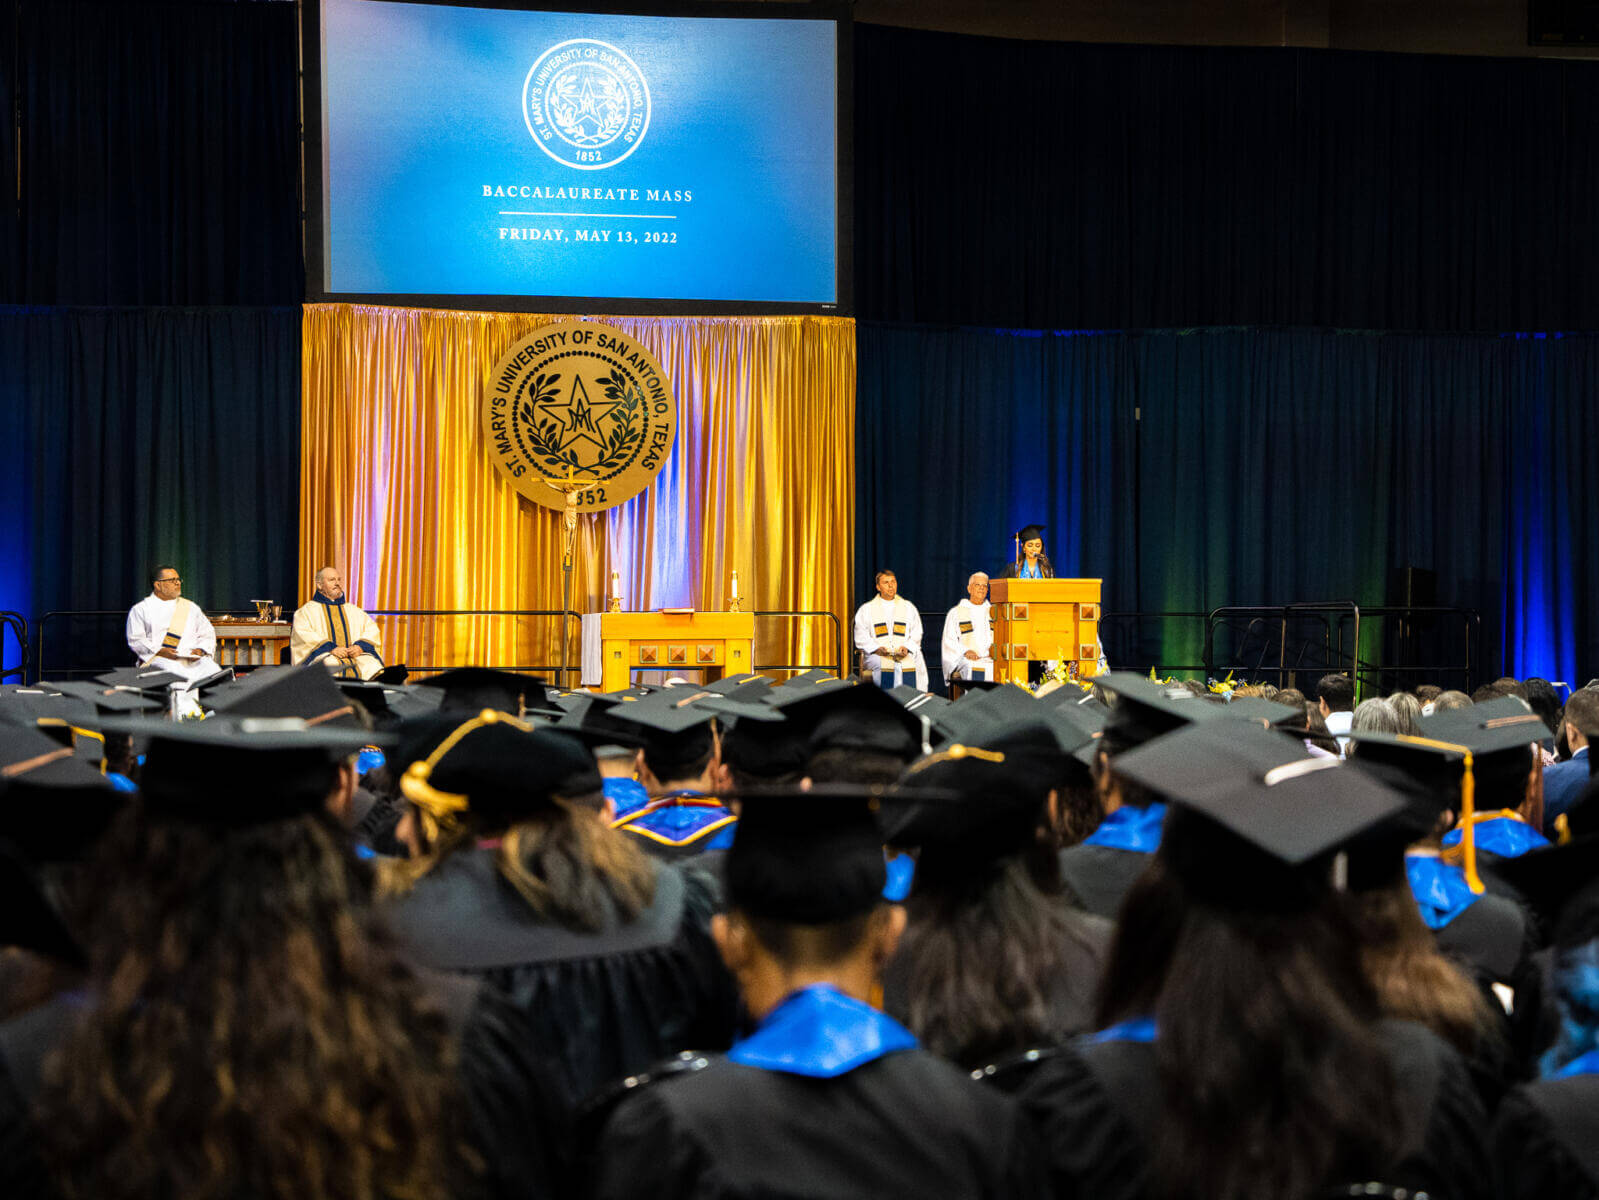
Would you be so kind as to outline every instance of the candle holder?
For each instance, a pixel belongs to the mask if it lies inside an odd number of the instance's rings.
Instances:
[[[608,611],[613,613],[622,611],[622,602],[620,597],[616,595],[612,595],[608,602]]]
[[[727,611],[735,613],[742,612],[742,601],[739,594],[738,575],[736,569],[731,572],[731,593],[729,597]]]

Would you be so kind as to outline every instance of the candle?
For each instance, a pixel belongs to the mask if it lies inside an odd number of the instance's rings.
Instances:
[[[610,595],[613,597],[619,597],[619,571],[613,570],[611,574],[611,584]]]
[[[739,600],[739,588],[737,572],[735,568],[732,572],[731,585],[731,599],[735,601]]]

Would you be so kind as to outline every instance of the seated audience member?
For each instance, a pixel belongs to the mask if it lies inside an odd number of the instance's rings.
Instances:
[[[1539,1064],[1539,1079],[1509,1093],[1498,1108],[1492,1145],[1497,1169],[1498,1195],[1505,1200],[1539,1200],[1558,1196],[1565,1200],[1593,1200],[1599,1196],[1599,838],[1587,837],[1562,846],[1531,852],[1505,868],[1506,874],[1530,898],[1553,931],[1551,973],[1553,997],[1558,1010],[1558,1032]]]
[[[1310,753],[1317,756],[1339,757],[1339,745],[1330,732],[1318,704],[1306,701],[1304,705],[1306,735],[1303,739],[1305,746]]]
[[[911,1033],[869,1003],[903,926],[904,912],[880,900],[886,877],[880,836],[867,792],[808,792],[743,798],[741,823],[726,863],[730,912],[715,918],[715,937],[757,1028],[725,1054],[685,1057],[627,1083],[613,1109],[598,1108],[593,1195],[601,1200],[669,1196],[708,1198],[807,1196],[836,1198],[1027,1197],[1044,1195],[1032,1132],[1013,1103],[920,1048]]]
[[[1446,690],[1435,696],[1431,702],[1431,712],[1425,715],[1432,715],[1442,712],[1462,709],[1472,706],[1474,702],[1472,698],[1462,691],[1456,690]]]
[[[1538,677],[1530,677],[1525,681],[1526,699],[1529,705],[1544,721],[1550,732],[1544,743],[1545,749],[1551,749],[1562,720],[1562,707],[1552,684],[1546,679]]]
[[[1526,685],[1521,681],[1509,676],[1504,676],[1494,681],[1492,686],[1499,691],[1502,696],[1513,696],[1524,701],[1528,700],[1528,691]]]
[[[1353,716],[1354,702],[1354,683],[1347,675],[1329,673],[1321,677],[1317,687],[1319,711],[1326,722],[1329,731],[1337,741],[1340,756],[1345,752]]]
[[[907,1025],[927,1049],[966,1068],[977,1068],[1087,1031],[1112,926],[1108,921],[1068,907],[1061,896],[1055,831],[1061,795],[1054,782],[1087,771],[1070,753],[1092,741],[1083,731],[1064,740],[1042,713],[1002,721],[986,733],[976,728],[961,730],[946,748],[911,765],[884,816],[888,842],[918,850],[905,934],[885,973],[885,1009]]]
[[[1470,696],[1472,704],[1481,704],[1500,699],[1512,694],[1500,681],[1479,686]]]
[[[709,919],[716,902],[713,883],[699,872],[681,871],[645,855],[639,841],[610,828],[604,820],[600,778],[590,755],[576,739],[489,710],[456,726],[426,757],[403,766],[402,789],[412,808],[402,832],[412,843],[414,859],[390,865],[386,875],[387,915],[406,946],[427,966],[494,982],[529,1017],[533,1044],[560,1065],[571,1102],[660,1057],[691,1046],[727,1045],[735,1009],[730,985],[710,942]]]
[[[1424,684],[1416,687],[1412,692],[1423,707],[1435,702],[1444,689],[1436,685]]]
[[[1307,704],[1307,698],[1301,690],[1296,688],[1280,689],[1275,696],[1269,697],[1278,703],[1291,706]]]
[[[1392,734],[1402,732],[1397,711],[1384,699],[1375,698],[1361,702],[1356,708],[1349,725],[1349,730],[1352,735],[1364,732],[1376,732]]]
[[[804,773],[813,783],[893,784],[907,765],[922,753],[924,732],[921,719],[872,682],[863,682],[842,687],[822,689],[793,698],[774,698],[787,720],[806,735]]]
[[[1544,806],[1544,831],[1552,835],[1560,816],[1569,812],[1588,784],[1591,776],[1590,739],[1599,736],[1599,690],[1585,689],[1573,693],[1566,704],[1562,718],[1563,731],[1570,753],[1569,760],[1545,767],[1543,771]]]
[[[1422,714],[1422,707],[1420,702],[1413,694],[1405,692],[1397,692],[1385,699],[1399,718],[1399,728],[1397,732],[1411,734],[1416,732],[1417,724]]]
[[[1421,1025],[1385,1019],[1333,884],[1338,848],[1401,809],[1403,800],[1355,771],[1329,760],[1306,759],[1297,740],[1251,725],[1209,722],[1159,738],[1120,757],[1118,773],[1173,804],[1165,838],[1122,910],[1101,999],[1098,1033],[1037,1059],[1017,1092],[1043,1132],[1056,1196],[1221,1199],[1276,1197],[1307,1200],[1373,1182],[1465,1200],[1490,1195],[1489,1167],[1481,1147],[1485,1113],[1456,1052]]]
[[[87,987],[0,1027],[0,1192],[10,1200],[37,1197],[137,1198],[191,1196],[292,1200],[310,1196],[554,1196],[563,1194],[552,1149],[559,1131],[519,1019],[495,991],[420,974],[408,967],[370,911],[367,880],[340,822],[354,784],[348,762],[366,733],[304,728],[250,732],[261,721],[215,717],[202,723],[128,722],[127,730],[151,738],[141,786],[95,851],[80,929],[88,968]]]

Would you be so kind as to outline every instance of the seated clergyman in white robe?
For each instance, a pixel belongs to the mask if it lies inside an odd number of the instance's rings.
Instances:
[[[293,664],[318,662],[339,677],[370,679],[384,668],[381,652],[381,634],[375,622],[364,610],[345,600],[340,573],[334,568],[327,567],[318,572],[315,592],[310,601],[295,612],[292,623],[290,653]]]
[[[970,680],[976,670],[981,678],[993,680],[992,632],[987,594],[989,581],[986,574],[979,572],[970,576],[967,587],[968,596],[949,611],[946,617],[941,644],[941,657],[945,678],[952,680]]]
[[[189,684],[208,678],[222,670],[215,659],[216,635],[213,626],[198,604],[181,596],[181,579],[175,567],[161,566],[153,573],[152,594],[137,603],[129,612],[125,629],[127,644],[140,665],[152,665],[181,678]]]
[[[894,672],[897,668],[905,683],[914,671],[915,686],[920,690],[928,690],[928,675],[921,649],[923,629],[918,611],[914,605],[897,595],[897,580],[893,571],[879,571],[876,579],[877,595],[860,607],[854,618],[854,644],[864,656],[866,670],[876,676],[881,672]]]

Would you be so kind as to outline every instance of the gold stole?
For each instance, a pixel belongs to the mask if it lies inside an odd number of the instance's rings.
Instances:
[[[333,642],[336,648],[346,648],[353,644],[350,637],[347,617],[343,611],[345,601],[335,605],[322,605],[326,612],[329,634],[329,640]],[[340,677],[359,678],[359,671],[354,660],[341,660],[341,667],[337,673]]]
[[[186,627],[192,602],[187,599],[180,597],[175,604],[173,613],[168,629],[164,635],[160,649],[176,653]],[[159,651],[141,665],[149,666],[155,663],[160,656]]]

